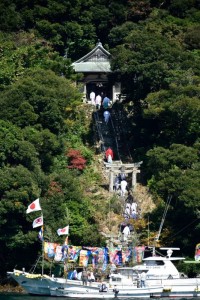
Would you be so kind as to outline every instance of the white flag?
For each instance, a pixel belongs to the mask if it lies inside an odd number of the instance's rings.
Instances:
[[[43,225],[43,216],[42,216],[40,217],[39,217],[34,220],[32,225],[34,229],[35,228]]]
[[[41,210],[41,207],[39,202],[39,198],[34,201],[29,205],[27,210],[26,211],[27,214],[31,212],[37,211]]]
[[[60,237],[60,235],[68,235],[69,233],[69,225],[61,229],[59,229],[58,228],[57,233]]]

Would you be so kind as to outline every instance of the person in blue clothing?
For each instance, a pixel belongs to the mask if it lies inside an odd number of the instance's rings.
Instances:
[[[103,117],[104,115],[104,120],[106,124],[107,125],[109,121],[110,117],[111,116],[109,111],[105,110],[107,111],[104,111]]]
[[[104,109],[107,109],[110,105],[110,98],[109,98],[106,96],[105,96],[102,103]]]

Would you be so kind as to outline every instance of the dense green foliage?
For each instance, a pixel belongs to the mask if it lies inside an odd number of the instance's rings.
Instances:
[[[115,75],[121,79],[123,91],[128,97],[125,104],[130,128],[129,144],[135,161],[144,160],[141,181],[148,185],[158,207],[151,215],[153,231],[157,231],[167,196],[172,195],[169,216],[166,221],[167,232],[162,239],[163,243],[180,246],[186,254],[191,255],[195,245],[199,240],[200,227],[198,223],[200,204],[200,163],[199,159],[200,149],[200,99],[200,28],[199,24],[200,8],[198,0],[146,1],[122,0],[48,0],[44,1],[12,0],[2,0],[0,4],[1,13],[0,18],[0,148],[0,245],[0,268],[2,273],[16,265],[31,265],[40,251],[36,230],[32,230],[32,219],[39,214],[26,215],[25,211],[29,203],[40,196],[44,213],[46,232],[46,239],[60,241],[55,231],[70,221],[72,242],[77,244],[102,243],[94,217],[95,211],[90,198],[83,195],[91,174],[95,177],[89,168],[92,161],[92,151],[85,146],[90,136],[90,127],[81,104],[81,96],[74,86],[73,81],[75,77],[70,66],[71,61],[76,60],[91,50],[99,38],[112,55],[112,67]],[[79,150],[84,163],[84,168],[68,168],[70,162],[67,154],[71,148],[74,152]]]
[[[70,221],[72,242],[78,244],[101,243],[101,239],[98,234],[94,235],[93,231],[95,226],[92,210],[92,205],[89,199],[83,196],[83,191],[78,183],[81,172],[68,169],[69,163],[67,155],[70,148],[79,147],[80,155],[84,161],[85,165],[89,166],[91,162],[91,151],[85,148],[82,141],[88,140],[89,129],[81,103],[81,96],[71,79],[74,77],[67,79],[59,74],[66,68],[65,76],[70,76],[71,72],[67,62],[55,52],[52,61],[50,61],[53,52],[51,47],[42,49],[40,44],[28,53],[24,52],[24,39],[29,33],[15,36],[19,39],[17,49],[14,45],[16,41],[11,39],[11,34],[6,42],[4,38],[1,39],[3,56],[7,68],[2,68],[2,86],[0,101],[1,105],[0,128],[0,160],[1,172],[0,231],[1,249],[0,264],[2,273],[16,265],[16,262],[20,267],[24,265],[31,266],[41,250],[41,246],[37,238],[38,230],[32,230],[32,222],[41,213],[34,213],[26,216],[26,209],[31,202],[39,196],[45,221],[45,240],[63,242],[56,233],[57,229],[64,226]],[[7,43],[11,43],[13,47],[6,47]],[[42,52],[44,57],[38,53],[39,48]],[[27,61],[32,61],[28,66]],[[27,44],[25,48],[31,46]],[[10,67],[8,61],[11,61]],[[21,69],[19,73],[19,64]]]
[[[133,127],[132,148],[136,158],[144,160],[143,181],[147,183],[151,192],[157,200],[157,210],[151,215],[153,231],[159,226],[158,212],[164,211],[164,204],[170,194],[172,198],[169,215],[165,225],[169,229],[167,234],[161,237],[162,243],[178,245],[188,254],[192,255],[190,245],[198,242],[199,228],[198,224],[200,203],[200,168],[199,153],[200,113],[199,85],[200,81],[200,59],[199,38],[196,33],[199,29],[197,18],[199,14],[197,2],[172,1],[171,5],[164,10],[155,8],[145,20],[136,24],[128,22],[111,30],[110,37],[113,42],[113,68],[121,71],[124,90],[130,102],[127,107]]]

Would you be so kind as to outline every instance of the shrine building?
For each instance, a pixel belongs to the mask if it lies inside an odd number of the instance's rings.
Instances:
[[[121,82],[113,82],[113,79],[111,80],[112,73],[110,63],[111,55],[108,51],[104,49],[101,42],[98,42],[92,51],[73,63],[72,66],[75,72],[83,74],[83,78],[77,82],[77,86],[81,89],[80,90],[83,94],[83,102],[89,102],[89,96],[91,91],[95,92],[96,95],[99,94],[103,97],[107,96],[114,102],[120,98],[121,92]]]

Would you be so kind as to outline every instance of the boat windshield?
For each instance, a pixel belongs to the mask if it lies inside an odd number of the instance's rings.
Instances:
[[[112,283],[113,282],[121,282],[121,278],[119,277],[111,276]]]
[[[131,269],[120,269],[120,274],[125,276],[129,276],[127,277],[132,276],[133,272],[134,271],[130,268]]]
[[[146,265],[149,266],[161,266],[165,264],[164,261],[158,260],[154,260],[150,261],[146,261]]]

